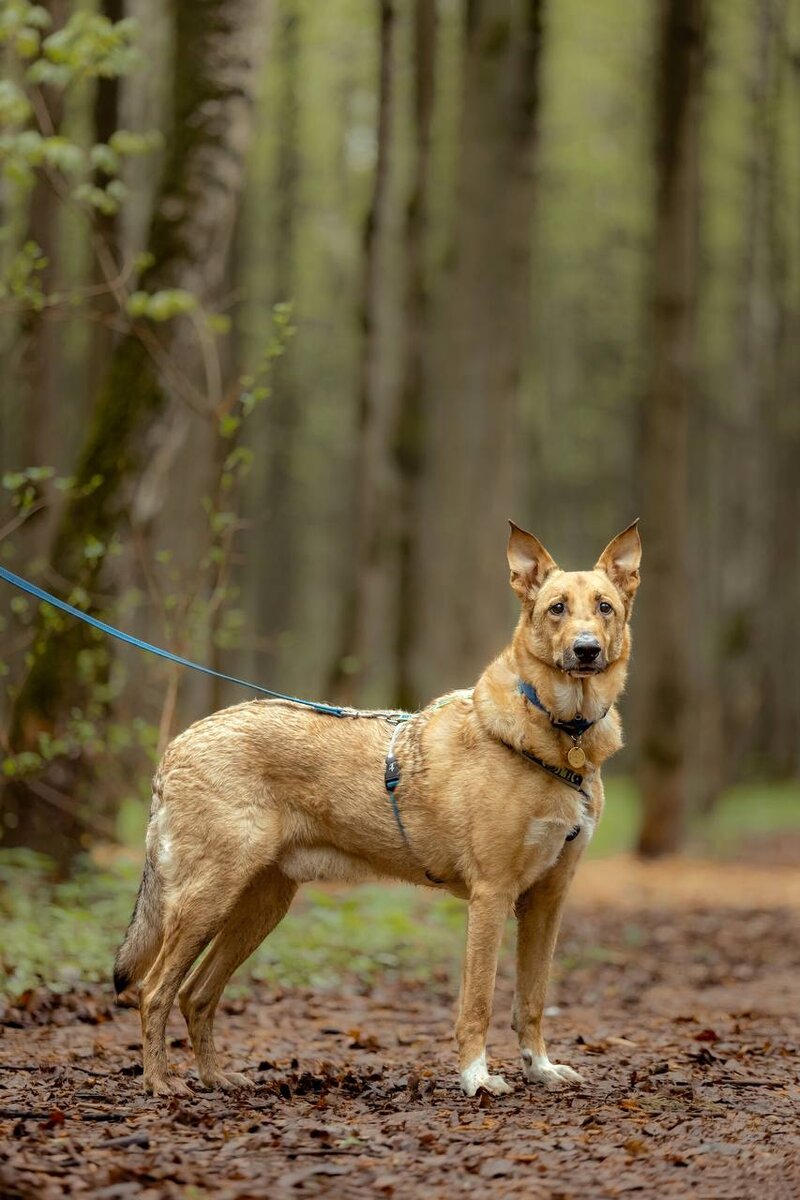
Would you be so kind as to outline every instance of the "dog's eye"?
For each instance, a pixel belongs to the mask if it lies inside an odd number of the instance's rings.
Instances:
[[[565,606],[564,602],[559,601],[551,605],[549,609],[550,613],[557,616],[563,614],[565,610]]]
[[[604,600],[599,602],[599,611],[604,615],[610,615],[613,611],[613,606],[607,601]]]

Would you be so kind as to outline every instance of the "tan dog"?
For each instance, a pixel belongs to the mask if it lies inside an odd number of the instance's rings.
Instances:
[[[504,922],[514,909],[518,920],[517,981],[514,1017],[525,1079],[553,1086],[581,1081],[575,1070],[548,1060],[541,1025],[550,967],[566,890],[604,806],[600,764],[621,746],[620,720],[613,705],[623,689],[630,649],[629,617],[639,579],[640,541],[636,522],[613,540],[590,572],[563,572],[535,537],[512,524],[508,547],[511,585],[521,601],[521,615],[511,643],[481,676],[472,692],[453,692],[408,719],[392,713],[353,713],[340,718],[281,701],[255,700],[220,711],[192,726],[169,745],[155,777],[144,873],[131,923],[114,965],[118,993],[140,980],[145,1090],[159,1095],[190,1090],[168,1073],[165,1042],[166,1019],[178,992],[204,1086],[228,1088],[249,1085],[247,1077],[221,1070],[212,1033],[215,1008],[231,975],[285,916],[299,883],[316,879],[359,880],[379,874],[419,884],[432,882],[469,901],[466,949],[456,1031],[462,1087],[467,1094],[510,1091],[503,1078],[487,1070],[485,1046]]]

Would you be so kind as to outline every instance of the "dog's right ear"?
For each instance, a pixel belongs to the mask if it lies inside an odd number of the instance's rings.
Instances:
[[[521,601],[533,600],[545,579],[557,565],[548,552],[535,536],[516,525],[513,521],[509,521],[510,529],[507,551],[507,557],[510,570],[510,585]]]

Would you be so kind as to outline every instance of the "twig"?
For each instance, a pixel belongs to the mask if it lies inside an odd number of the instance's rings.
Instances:
[[[27,777],[25,781],[27,787],[44,801],[59,810],[71,816],[75,815],[76,805],[70,798],[42,781]],[[109,840],[115,844],[120,844],[116,832],[110,824],[96,818],[82,815],[81,821],[87,829]]]
[[[98,1149],[113,1148],[124,1148],[136,1146],[146,1149],[150,1147],[150,1141],[147,1134],[137,1134],[109,1139],[100,1143],[97,1147]]]
[[[723,1086],[744,1087],[758,1087],[779,1088],[787,1086],[785,1081],[766,1079],[740,1079],[735,1077],[723,1076],[717,1079],[716,1083]]]
[[[47,506],[48,502],[46,499],[42,499],[24,512],[19,513],[0,529],[0,542],[13,533],[32,516]]]

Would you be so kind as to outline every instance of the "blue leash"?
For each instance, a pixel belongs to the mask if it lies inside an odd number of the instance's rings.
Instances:
[[[199,664],[117,629],[51,594],[0,565],[0,579],[43,602],[49,604],[112,637],[134,647],[151,653],[161,658],[212,677],[247,688],[272,698],[286,701],[312,709],[318,712],[338,717],[356,716],[355,710],[290,696],[214,670],[206,666]]]

